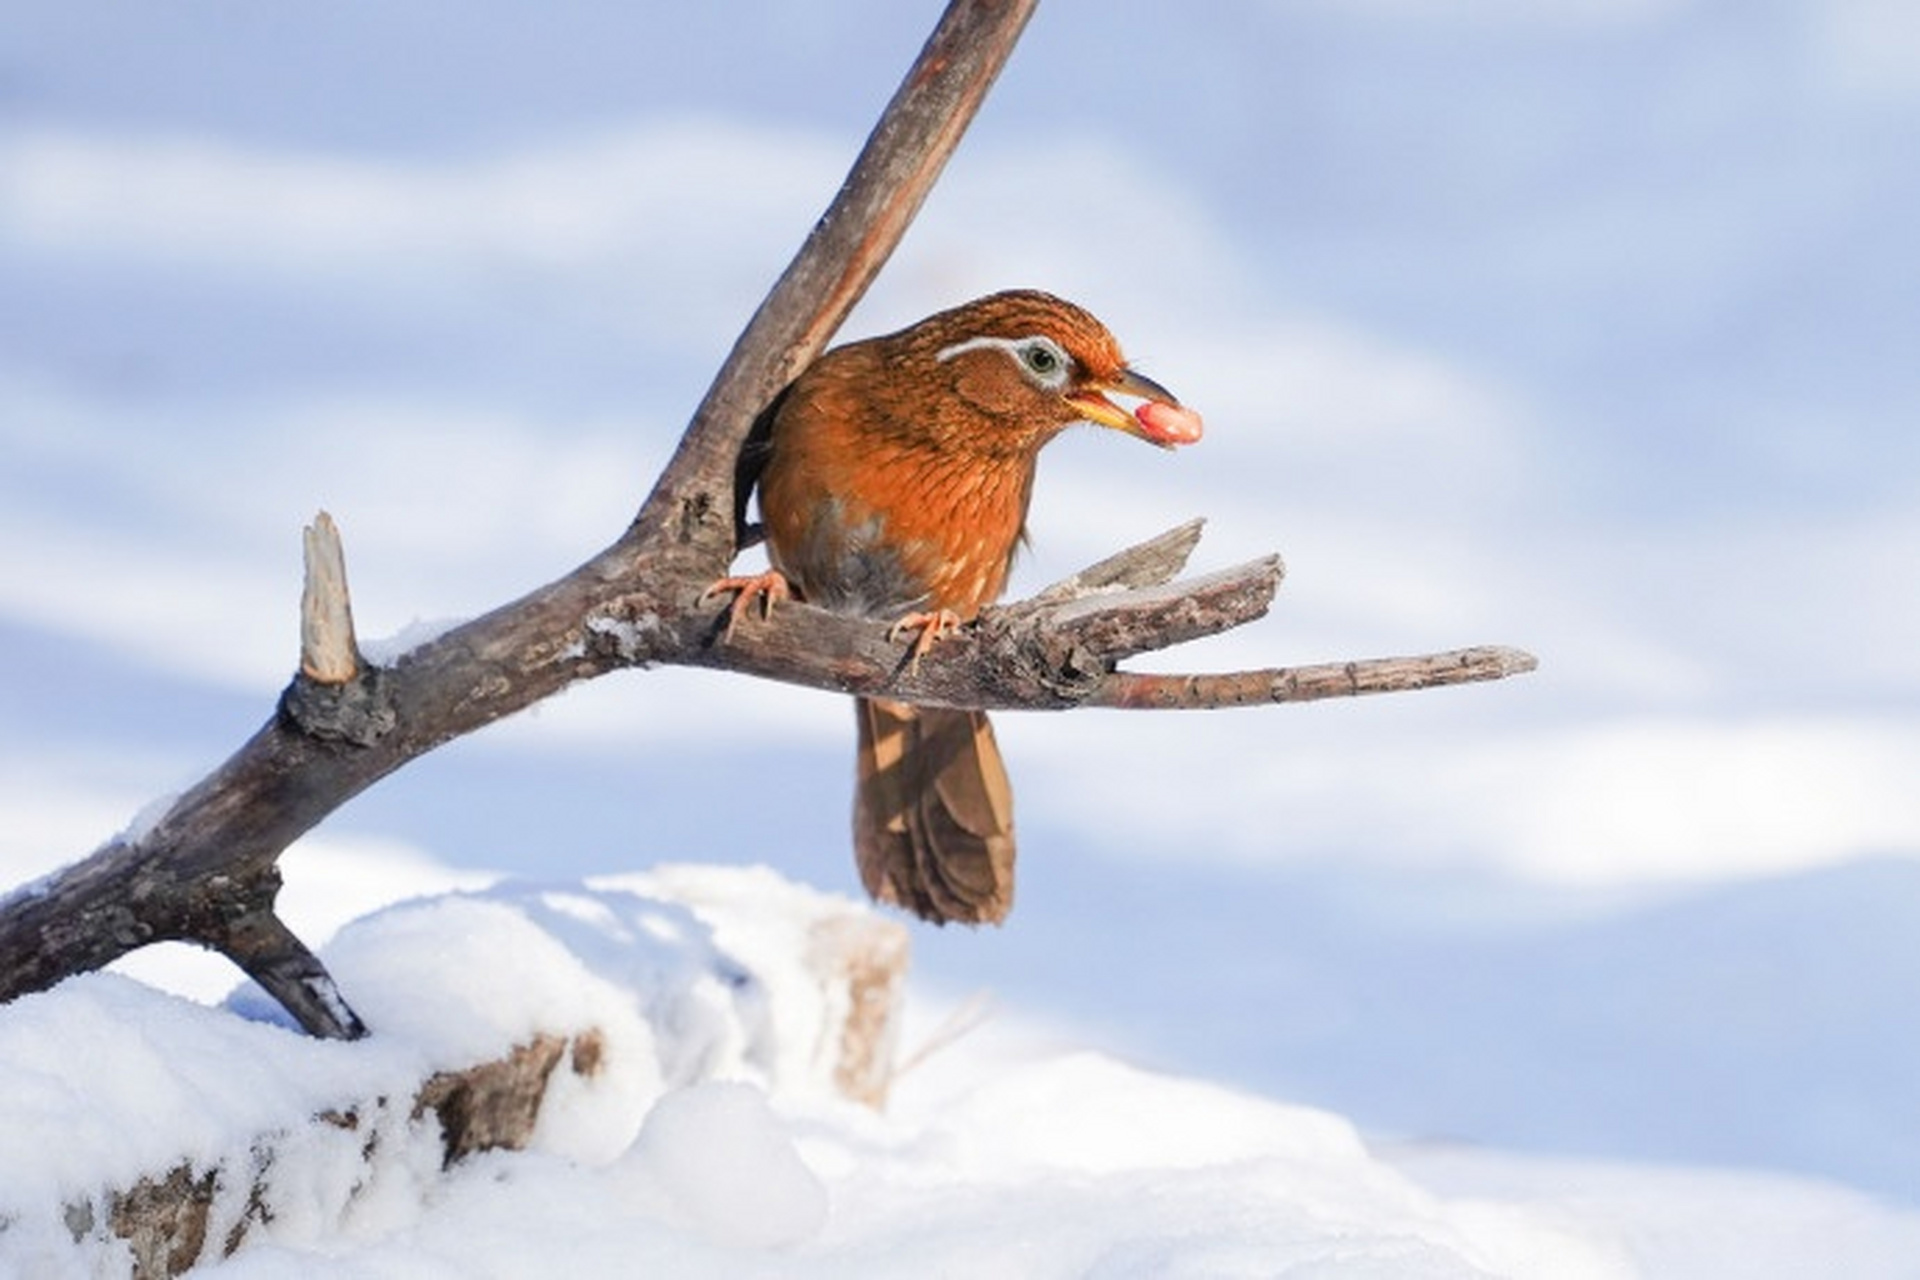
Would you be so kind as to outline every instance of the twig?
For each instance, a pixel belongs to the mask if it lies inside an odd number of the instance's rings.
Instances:
[[[1395,692],[1498,679],[1535,670],[1538,659],[1522,650],[1498,646],[1482,646],[1441,653],[1204,675],[1164,675],[1115,671],[1106,677],[1082,705],[1124,709],[1219,709]]]
[[[981,990],[973,993],[947,1015],[922,1043],[903,1056],[890,1073],[890,1083],[896,1082],[915,1069],[989,1023],[995,1015],[994,999],[989,991]]]

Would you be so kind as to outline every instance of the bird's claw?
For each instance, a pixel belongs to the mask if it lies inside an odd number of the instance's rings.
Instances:
[[[893,623],[888,632],[889,641],[897,643],[907,631],[918,630],[918,635],[913,644],[908,665],[909,672],[917,672],[919,661],[933,646],[938,639],[958,629],[963,624],[960,616],[951,609],[940,609],[933,611],[917,611],[909,613]]]
[[[725,577],[709,585],[698,598],[697,603],[704,604],[715,596],[730,592],[736,595],[727,612],[727,621],[722,633],[722,641],[730,641],[740,619],[749,611],[756,600],[761,601],[761,619],[770,619],[774,604],[792,598],[792,588],[785,576],[776,570],[769,570],[761,574],[735,577]]]

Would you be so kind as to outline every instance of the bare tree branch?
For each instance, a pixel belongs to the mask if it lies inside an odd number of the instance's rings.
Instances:
[[[1522,650],[1498,646],[1483,646],[1440,653],[1206,675],[1164,675],[1113,671],[1082,705],[1126,709],[1219,709],[1403,691],[1498,679],[1535,670],[1538,660]]]
[[[664,473],[624,537],[566,577],[421,647],[389,671],[360,666],[343,682],[335,668],[295,676],[274,717],[208,778],[181,797],[150,829],[117,837],[90,858],[0,903],[0,1000],[41,988],[154,941],[189,940],[223,950],[246,968],[252,956],[214,921],[251,919],[274,931],[275,860],[287,845],[365,787],[423,752],[612,667],[589,659],[585,621],[607,597],[623,597],[643,616],[649,603],[675,623],[733,555],[733,461],[755,416],[836,329],[899,240],[1022,32],[1036,0],[953,0],[876,126],[844,186],[738,340]],[[343,1001],[332,1015],[301,1001],[288,1008],[315,1035],[355,1035],[359,1024]]]
[[[672,663],[735,671],[836,691],[983,709],[1184,708],[1239,706],[1490,679],[1532,668],[1530,656],[1503,649],[1216,675],[1144,675],[1117,669],[1128,657],[1241,625],[1266,613],[1283,574],[1277,555],[1175,583],[1201,534],[1198,520],[1107,559],[1025,601],[990,610],[917,662],[878,625],[789,602],[769,621],[746,621],[722,642],[723,605],[701,605],[700,596],[734,556],[737,525],[736,462],[755,418],[825,343],[894,248],[1019,36],[1036,0],[953,0],[831,205],[738,340],[649,496],[619,540],[566,576],[420,646],[386,666],[369,665],[356,650],[339,535],[323,512],[309,530],[301,666],[266,725],[149,827],[120,835],[87,859],[0,902],[0,1001],[48,986],[154,941],[186,939],[228,954],[315,1035],[352,1038],[365,1030],[317,960],[274,913],[280,852],[347,800],[418,755],[584,680],[618,669]]]

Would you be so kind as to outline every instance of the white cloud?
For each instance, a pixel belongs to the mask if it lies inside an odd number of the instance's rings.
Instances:
[[[709,749],[750,739],[757,750],[795,746],[852,753],[853,719],[847,698],[774,682],[691,669],[662,668],[602,679],[567,691],[498,726],[487,738],[492,747],[533,752],[626,749],[666,752]]]
[[[95,263],[188,264],[212,279],[240,277],[253,289],[278,282],[312,301],[343,298],[360,307],[471,307],[475,297],[513,306],[539,283],[582,304],[603,298],[594,321],[677,351],[716,331],[722,338],[735,330],[833,190],[848,155],[842,145],[802,132],[690,119],[642,124],[621,132],[474,159],[411,163],[257,148],[200,138],[99,136],[45,131],[0,133],[0,240],[13,240],[35,255]]]
[[[635,405],[629,414],[536,420],[475,402],[459,384],[405,392],[291,383],[237,402],[220,388],[145,402],[57,384],[38,371],[0,369],[0,428],[15,464],[0,481],[0,611],[42,626],[91,637],[163,667],[225,684],[272,688],[292,666],[300,525],[325,507],[343,524],[360,625],[374,636],[422,618],[480,611],[564,572],[617,536],[647,491],[689,405]],[[572,296],[596,297],[620,277],[621,306],[593,319],[629,329],[635,350],[679,353],[733,331],[838,177],[837,148],[807,135],[703,120],[644,125],[623,134],[473,160],[410,164],[261,149],[204,140],[17,131],[0,135],[0,238],[44,263],[140,269],[190,263],[193,275],[168,279],[174,290],[231,277],[309,307],[317,296],[344,298],[363,311],[422,305],[429,316],[466,308],[503,273],[522,272]],[[61,476],[57,492],[37,477]]]
[[[50,630],[85,637],[116,649],[143,664],[197,676],[219,684],[250,688],[278,686],[297,662],[298,525],[289,528],[281,572],[275,573],[256,554],[206,556],[195,565],[191,551],[175,542],[90,530],[80,521],[26,517],[9,509],[0,519],[0,613]]]
[[[1154,173],[1138,157],[1102,138],[1084,136],[1051,136],[1043,148],[981,144],[958,153],[863,313],[877,316],[873,329],[891,328],[968,297],[1015,285],[1048,289],[1086,305],[1113,325],[1133,359],[1156,364],[1160,341],[1197,318],[1235,311],[1250,298],[1239,253],[1196,195]]]
[[[430,265],[481,258],[566,266],[648,248],[668,252],[673,241],[737,247],[775,235],[759,215],[771,207],[816,205],[836,174],[839,148],[812,135],[703,120],[641,125],[627,132],[465,161],[403,162],[264,149],[193,137],[120,137],[48,132],[0,134],[0,224],[13,238],[51,250],[176,255],[300,275],[373,259]]]
[[[301,527],[324,508],[342,525],[358,625],[373,638],[424,619],[478,613],[568,571],[619,535],[663,462],[667,432],[634,419],[548,423],[454,405],[350,399],[269,405],[206,405],[187,423],[182,412],[0,388],[0,409],[21,479],[0,482],[0,491],[21,486],[0,508],[0,613],[89,638],[160,667],[230,687],[277,688],[296,660]],[[131,509],[132,518],[38,495],[25,475],[28,460],[80,471],[89,489]]]
[[[1828,77],[1847,92],[1869,100],[1900,102],[1920,97],[1920,10],[1908,0],[1826,0],[1808,7],[1818,57]]]
[[[1497,822],[1513,851],[1529,868],[1585,882],[1635,878],[1706,878],[1721,874],[1784,871],[1890,851],[1920,852],[1920,792],[1911,783],[1920,773],[1920,730],[1897,722],[1829,717],[1707,721],[1649,717],[1578,727],[1482,764],[1482,789],[1502,796]]]
[[[1309,861],[1437,867],[1488,865],[1539,880],[1602,885],[1696,880],[1787,871],[1885,853],[1920,853],[1920,730],[1895,718],[1633,716],[1517,724],[1510,713],[1529,693],[1523,678],[1511,686],[1403,695],[1399,706],[1360,702],[1215,715],[1021,718],[1002,727],[1026,807],[1130,854],[1179,860]]]
[[[1642,25],[1662,20],[1690,6],[1693,0],[1272,0],[1275,10],[1323,10],[1351,18],[1457,26],[1499,24],[1576,28]]]
[[[0,885],[13,886],[37,879],[81,857],[123,830],[145,797],[127,786],[124,778],[102,777],[102,758],[30,757],[14,748],[0,759],[0,811],[7,815],[0,827]]]

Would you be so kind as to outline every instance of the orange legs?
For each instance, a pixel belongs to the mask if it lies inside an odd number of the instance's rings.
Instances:
[[[733,593],[735,597],[728,609],[722,640],[730,639],[739,621],[759,602],[761,619],[771,618],[774,604],[794,598],[794,590],[788,579],[777,570],[769,570],[759,574],[721,578],[707,587],[697,600],[702,604],[723,593]],[[951,609],[910,612],[893,623],[888,632],[889,641],[900,642],[909,632],[917,632],[911,647],[910,666],[916,669],[919,661],[939,639],[963,626],[963,619]]]
[[[949,609],[910,612],[891,625],[888,635],[891,641],[898,642],[907,632],[917,630],[919,634],[914,642],[909,662],[910,669],[916,669],[920,658],[930,650],[938,639],[958,629],[962,624],[961,616]]]
[[[787,578],[776,570],[770,570],[756,575],[721,578],[706,588],[698,599],[698,603],[704,603],[713,597],[730,591],[736,595],[730,607],[722,638],[730,640],[739,621],[751,608],[756,599],[760,601],[762,619],[770,618],[775,604],[792,598],[793,590]]]

